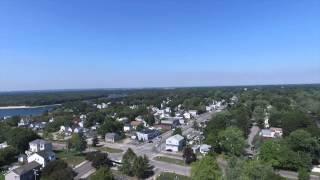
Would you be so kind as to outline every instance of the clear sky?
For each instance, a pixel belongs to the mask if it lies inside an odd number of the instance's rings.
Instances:
[[[177,0],[16,0],[0,0],[0,91],[15,90],[66,89],[91,88],[155,87],[182,86],[210,86],[260,84],[304,83],[320,83],[320,0]]]

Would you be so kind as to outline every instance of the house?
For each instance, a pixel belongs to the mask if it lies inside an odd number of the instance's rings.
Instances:
[[[118,118],[117,121],[120,122],[125,123],[129,122],[129,119],[126,117],[121,117],[123,118]]]
[[[41,139],[36,139],[38,140],[31,141],[29,144],[29,151],[32,153],[43,151],[52,151],[52,145],[51,143]]]
[[[7,142],[2,142],[4,143],[0,143],[0,149],[3,149],[8,147],[8,146]]]
[[[30,120],[28,119],[21,119],[19,123],[18,121],[18,127],[25,127],[29,126],[30,122]]]
[[[180,125],[180,121],[179,118],[168,118],[161,120],[161,124],[165,125],[169,125],[173,128],[174,128]]]
[[[131,121],[131,123],[130,123],[133,129],[136,129],[138,126],[143,125],[143,122],[139,121]]]
[[[269,129],[262,129],[260,133],[260,137],[261,136],[264,138],[281,138],[283,134],[282,128],[276,128],[272,127]]]
[[[183,114],[184,118],[189,119],[191,119],[191,114],[187,112],[186,112]]]
[[[113,143],[120,139],[120,136],[116,133],[106,133],[105,136],[105,141],[111,143]]]
[[[133,129],[132,128],[131,124],[125,124],[123,128],[123,131],[125,132],[129,132]]]
[[[202,144],[200,147],[200,153],[204,155],[208,154],[210,151],[212,147],[212,146],[206,144]]]
[[[47,163],[51,162],[49,161],[54,161],[56,158],[55,154],[52,149],[52,144],[46,141],[41,139],[37,139],[29,143],[29,149],[27,152],[26,150],[27,160],[30,163],[34,161],[35,161],[43,166],[41,167],[45,167]]]
[[[174,152],[178,152],[178,151],[182,150],[182,149],[185,144],[185,142],[184,137],[178,134],[175,135],[170,137],[166,140],[166,149],[167,151],[170,150]]]
[[[154,130],[148,129],[143,129],[142,131],[138,132],[136,132],[137,139],[140,141],[148,141],[153,139],[161,134],[158,130],[152,129]]]
[[[14,169],[5,175],[5,180],[34,180],[36,179],[35,174],[37,174],[40,170],[41,166],[42,165],[36,162],[32,162],[22,166],[15,169]]]
[[[192,117],[196,117],[198,115],[198,111],[196,110],[190,110],[188,111]]]
[[[29,156],[28,157],[27,159],[28,163],[34,162],[38,162],[36,163],[41,164],[42,167],[44,167],[50,162],[56,160],[56,157],[54,152],[52,151],[48,151],[42,150],[44,151],[41,151],[34,153]]]
[[[22,154],[18,156],[18,162],[23,164],[27,162],[27,156],[24,154]]]
[[[198,153],[200,149],[200,145],[195,145],[190,148],[194,151],[192,152],[196,154]]]

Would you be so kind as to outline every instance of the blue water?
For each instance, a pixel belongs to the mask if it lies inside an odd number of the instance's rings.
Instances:
[[[31,108],[13,109],[0,109],[0,118],[7,117],[5,116],[10,116],[10,117],[18,115],[19,116],[36,116],[41,115],[45,112],[47,111],[51,111],[54,107],[55,106],[47,106],[43,107]]]

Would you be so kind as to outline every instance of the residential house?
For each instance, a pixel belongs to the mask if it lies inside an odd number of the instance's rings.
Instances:
[[[154,130],[148,129],[143,129],[142,131],[136,132],[137,139],[140,141],[148,141],[153,139],[161,134],[158,130],[152,129]]]
[[[120,136],[116,133],[106,133],[105,136],[105,141],[109,143],[113,143],[120,139]]]
[[[41,139],[37,139],[29,143],[29,149],[30,150],[26,151],[27,159],[28,163],[35,161],[40,164],[43,166],[41,167],[45,167],[48,162],[53,161],[56,159],[55,153],[54,153],[52,148],[52,144],[46,141]]]
[[[212,147],[212,146],[206,144],[202,144],[200,147],[200,153],[204,155],[208,154],[210,151]]]
[[[273,127],[269,129],[262,129],[260,132],[260,136],[262,136],[264,138],[281,138],[283,134],[282,128],[273,128]]]
[[[193,118],[192,117],[190,113],[188,112],[186,112],[183,114],[184,118],[189,119]]]
[[[35,174],[39,174],[39,173],[41,166],[42,165],[36,162],[32,162],[22,166],[15,169],[14,169],[5,175],[5,180],[33,180],[37,179],[35,176]]]
[[[196,110],[190,110],[188,111],[192,117],[196,117],[198,115],[198,111]]]
[[[129,122],[129,119],[126,117],[121,117],[123,118],[118,118],[117,121],[120,122],[125,123]]]
[[[0,144],[0,149],[3,149],[8,147],[8,146],[7,142],[4,142]]]
[[[161,124],[166,125],[170,125],[172,129],[173,128],[174,128],[180,125],[180,121],[179,118],[167,118],[162,120],[161,119]]]
[[[167,151],[170,150],[174,152],[178,152],[178,151],[182,150],[183,146],[184,148],[185,142],[184,137],[178,134],[175,135],[170,137],[166,140],[166,149]]]
[[[27,119],[22,118],[18,123],[18,127],[25,127],[29,126],[30,122],[30,121],[31,120]]]
[[[130,123],[132,127],[132,128],[136,130],[138,126],[143,125],[143,122],[139,121],[131,121],[131,123]]]
[[[130,132],[132,129],[132,125],[130,124],[125,124],[123,128],[123,131],[126,132]]]

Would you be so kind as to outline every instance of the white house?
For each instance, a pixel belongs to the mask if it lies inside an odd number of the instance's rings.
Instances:
[[[3,149],[8,147],[8,146],[7,142],[4,142],[0,144],[0,149]]]
[[[186,112],[183,114],[184,118],[189,119],[191,119],[191,114],[188,112]]]
[[[143,129],[142,131],[136,132],[136,136],[139,141],[148,141],[153,139],[161,134],[158,130],[154,130],[153,128],[153,130],[149,129]]]
[[[133,129],[132,128],[131,124],[125,124],[123,128],[123,131],[125,132],[129,132]]]
[[[29,149],[30,150],[26,151],[27,159],[28,163],[34,162],[34,161],[42,165],[42,167],[45,167],[50,161],[54,161],[56,158],[55,154],[52,150],[52,144],[46,141],[41,139],[37,139],[29,143]]]
[[[27,164],[26,164],[20,167],[18,167],[10,171],[9,173],[5,174],[5,180],[28,180],[39,179],[35,177],[35,172],[39,172],[40,170],[41,165],[36,162],[32,162]]]
[[[260,137],[261,136],[264,138],[281,138],[283,134],[282,128],[275,128],[273,127],[269,129],[262,129],[260,133]]]
[[[41,164],[42,167],[44,167],[50,162],[55,160],[56,158],[55,153],[51,151],[42,151],[34,153],[27,158],[28,162],[29,163],[34,162],[38,162],[36,163]]]
[[[192,117],[196,117],[198,115],[198,111],[196,110],[189,110],[188,112],[190,113]]]
[[[202,144],[200,147],[200,153],[204,154],[205,155],[209,153],[212,147],[212,146],[206,144]]]
[[[178,152],[178,151],[182,150],[183,147],[185,143],[183,142],[185,141],[183,136],[182,136],[178,134],[173,136],[172,136],[167,139],[166,142],[166,150],[170,150],[174,152]]]

